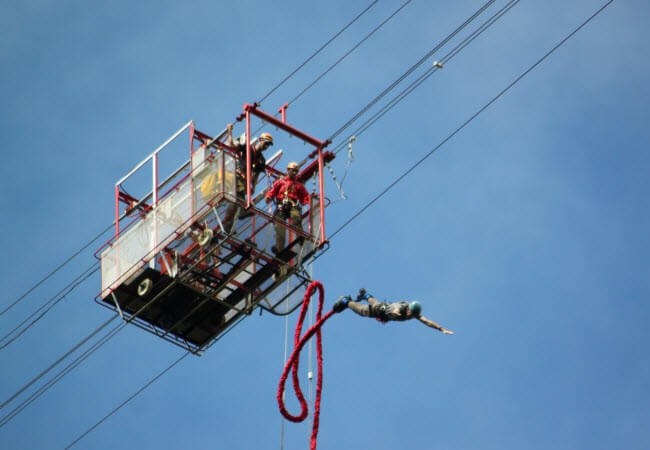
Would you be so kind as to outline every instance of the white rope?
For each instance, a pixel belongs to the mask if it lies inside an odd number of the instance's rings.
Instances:
[[[332,168],[328,162],[325,163],[326,167],[327,167],[336,186],[339,191],[341,198],[332,203],[342,200],[347,200],[347,197],[342,188],[343,183],[347,175],[351,165],[354,159],[354,155],[352,151],[352,144],[355,142],[356,138],[355,136],[350,136],[348,143],[348,157],[346,165],[343,176],[340,183],[339,183],[335,174]]]

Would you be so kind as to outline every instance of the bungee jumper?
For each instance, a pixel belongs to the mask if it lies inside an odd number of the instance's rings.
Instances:
[[[444,334],[449,334],[453,336],[454,332],[446,329],[434,322],[421,315],[422,304],[417,301],[408,302],[404,301],[396,302],[380,302],[376,298],[369,294],[363,288],[361,288],[355,302],[350,295],[340,297],[333,307],[334,311],[341,312],[347,308],[350,309],[360,316],[374,318],[383,323],[391,321],[404,321],[412,319],[416,319],[430,327],[440,331]],[[368,304],[361,304],[363,300],[367,300]]]
[[[332,309],[323,315],[324,299],[324,286],[318,281],[313,281],[307,288],[296,327],[294,339],[294,348],[286,363],[280,379],[277,395],[278,406],[282,415],[287,419],[296,423],[304,421],[308,415],[308,406],[300,386],[298,373],[299,367],[300,353],[306,343],[315,335],[317,339],[318,376],[310,446],[310,450],[316,450],[320,413],[320,405],[323,385],[322,384],[323,359],[322,350],[322,328],[325,322],[334,315],[342,312],[348,307],[361,316],[374,318],[383,323],[390,321],[403,321],[416,318],[426,325],[436,329],[445,334],[455,334],[421,315],[421,305],[418,301],[408,302],[381,302],[367,293],[365,289],[360,290],[355,302],[351,296],[342,296],[334,304]],[[295,394],[300,404],[301,410],[300,414],[296,415],[291,414],[286,408],[284,400],[285,385],[290,372]],[[316,322],[302,335],[302,328],[305,317],[311,298],[318,291],[319,296]],[[369,304],[361,304],[365,299]]]

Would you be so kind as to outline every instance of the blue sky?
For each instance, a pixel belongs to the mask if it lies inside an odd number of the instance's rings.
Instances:
[[[649,282],[650,172],[648,4],[635,0],[613,4],[331,241],[331,249],[314,264],[314,278],[324,282],[328,303],[363,286],[382,299],[420,299],[424,315],[457,332],[448,337],[414,322],[381,325],[346,312],[333,318],[324,328],[324,381],[319,448],[427,449],[648,448],[650,444]],[[0,168],[3,258],[1,307],[6,306],[113,221],[113,184],[188,120],[213,135],[240,113],[243,103],[256,101],[371,2],[247,2],[4,2],[0,7],[0,125],[4,163]],[[190,356],[76,445],[76,449],[165,448],[279,449],[282,420],[274,397],[283,365],[285,321],[280,318],[255,313],[200,358]],[[343,187],[349,197],[327,210],[327,230],[333,231],[400,174],[423,156],[604,3],[594,0],[522,2],[355,141],[353,165]],[[130,326],[0,429],[0,448],[63,448],[183,353],[180,349]],[[415,0],[289,108],[288,121],[324,140],[478,8],[482,2],[431,2]],[[7,398],[111,316],[92,300],[100,290],[100,278],[94,275],[13,344],[1,351],[0,399]],[[352,27],[261,105],[271,112],[289,100],[404,2],[380,1]],[[3,335],[94,261],[87,251],[0,318]],[[288,423],[283,448],[306,448],[311,425]],[[286,160],[303,158],[305,148],[277,132]],[[346,162],[344,151],[333,165],[340,178]],[[489,15],[507,2],[499,0],[487,11]],[[308,362],[303,358],[303,387]],[[289,320],[290,334],[298,313]]]

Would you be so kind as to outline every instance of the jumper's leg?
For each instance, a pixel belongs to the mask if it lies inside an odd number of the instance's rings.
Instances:
[[[369,317],[370,315],[370,307],[371,306],[352,301],[348,301],[348,307],[357,314],[362,316],[365,317]]]

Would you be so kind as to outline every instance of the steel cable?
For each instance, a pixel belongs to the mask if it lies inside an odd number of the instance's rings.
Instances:
[[[157,375],[151,379],[140,388],[133,394],[104,416],[80,435],[76,439],[66,446],[66,450],[72,447],[101,424],[127,404],[156,381],[187,356],[191,353],[186,351],[181,357],[174,361],[164,369]],[[242,321],[247,316],[242,316],[230,327],[215,340],[216,343],[224,337]]]
[[[100,266],[98,262],[96,262],[83,272],[76,278],[52,297],[40,307],[4,336],[0,340],[1,345],[0,350],[5,348],[16,340],[50,311],[57,304],[61,301],[77,287],[89,278],[93,274],[98,271]],[[48,308],[35,319],[10,339],[8,338],[24,325],[44,308]],[[3,344],[2,342],[6,340]]]
[[[409,75],[454,37],[488,8],[492,4],[497,0],[489,0],[463,23],[456,28],[453,32],[448,35],[439,43],[423,56],[419,61],[414,64],[391,84],[386,88],[369,103],[356,114],[341,127],[331,135],[329,139],[330,141],[334,139],[354,122],[370,108],[375,104]]]
[[[410,168],[397,178],[369,202],[366,204],[330,235],[330,239],[336,235],[396,185],[430,156],[441,147],[450,140],[478,116],[501,97],[524,77],[534,69],[556,50],[585,26],[614,1],[609,0],[585,21],[575,29],[538,60],[495,96],[431,150],[415,163]]]
[[[113,224],[97,235],[93,238],[80,249],[72,255],[48,274],[42,279],[35,284],[8,306],[0,312],[0,317],[22,300],[33,291],[71,261],[82,252],[95,242],[103,235],[115,225]]]
[[[387,103],[368,119],[347,138],[335,146],[332,151],[336,154],[345,147],[348,139],[353,136],[358,137],[384,115],[400,102],[434,73],[438,71],[438,67],[433,66],[428,69],[412,82],[397,95]],[[445,64],[455,56],[474,40],[490,27],[521,0],[512,0],[508,3],[482,24],[441,59],[441,63]]]
[[[404,3],[388,17],[363,38],[335,62],[308,85],[298,94],[289,101],[288,104],[292,104],[298,99],[319,81],[328,73],[332,70],[348,56],[352,53],[362,44],[381,28],[413,0],[408,0]]]
[[[359,41],[341,57],[331,65],[324,71],[298,94],[291,99],[286,105],[291,105],[310,89],[328,73],[332,70],[348,56],[352,53],[381,28],[404,8],[404,7],[413,0],[408,0],[403,4],[381,23]],[[251,135],[255,135],[266,127],[267,123],[263,122]],[[273,114],[276,118],[279,114],[279,113]]]
[[[270,91],[266,93],[258,103],[261,103],[265,100],[309,62],[353,24],[362,16],[376,4],[380,0],[375,0],[360,13],[350,22],[346,25],[316,51],[281,81],[274,87]]]

